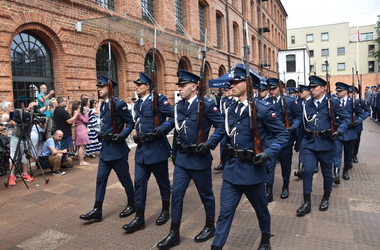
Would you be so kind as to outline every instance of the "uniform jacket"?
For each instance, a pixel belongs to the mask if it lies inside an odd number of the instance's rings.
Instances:
[[[291,126],[297,129],[301,124],[302,118],[301,114],[302,116],[301,110],[299,105],[297,105],[296,100],[293,96],[285,95],[287,114],[288,114],[289,122]],[[275,104],[274,105],[275,112],[279,120],[285,125],[285,115],[283,111],[282,103],[280,97],[280,100]],[[296,140],[297,134],[298,133],[293,133],[288,141],[284,146],[284,147],[293,145],[294,141]],[[266,100],[271,104],[273,104],[273,98],[272,99],[271,97]]]
[[[177,119],[179,126],[185,121],[184,129],[179,133],[176,129],[175,131],[173,140],[173,152],[176,156],[176,164],[187,169],[200,170],[211,167],[212,163],[212,157],[210,152],[203,154],[196,153],[188,154],[177,148],[176,139],[178,136],[183,144],[197,144],[198,132],[197,114],[198,98],[196,98],[192,103],[188,109],[185,109],[185,101],[181,100],[176,104],[177,114]],[[204,127],[204,140],[208,142],[213,150],[225,134],[224,123],[224,119],[215,105],[214,101],[208,98],[204,98],[204,102],[205,106],[203,123]],[[212,125],[215,127],[214,132],[209,138],[210,129]]]
[[[140,143],[136,146],[135,161],[140,164],[154,164],[168,159],[171,153],[171,148],[166,135],[169,133],[174,126],[173,113],[173,106],[170,104],[165,96],[159,94],[158,103],[158,113],[161,125],[157,128],[161,131],[161,135],[152,141]],[[143,134],[150,133],[154,130],[154,115],[152,109],[152,99],[150,94],[141,106],[142,99],[139,99],[134,106],[134,110],[136,125],[136,131],[138,136],[142,136]],[[168,116],[170,119],[167,121]]]
[[[121,134],[126,138],[130,133],[133,130],[134,124],[131,114],[127,107],[127,104],[122,100],[114,97],[115,109],[115,116],[113,119],[111,116],[111,111],[109,107],[109,103],[103,102],[100,109],[101,129],[100,134],[102,135],[113,134],[113,127],[112,120],[115,119],[118,125],[118,129]],[[100,158],[104,161],[110,161],[120,159],[120,158],[127,157],[130,150],[125,141],[117,143],[112,141],[102,141],[102,147],[100,153]]]
[[[369,105],[366,101],[367,100],[362,99],[362,104],[361,106],[363,110],[364,114],[364,119],[365,119],[370,116],[371,112]],[[359,132],[363,130],[363,123],[359,123],[358,127],[357,128],[357,132]]]
[[[305,129],[313,131],[322,131],[331,128],[329,114],[328,103],[328,99],[326,95],[318,107],[314,103],[314,99],[313,97],[306,101],[303,111],[304,111],[303,116]],[[309,137],[305,135],[302,141],[302,147],[317,151],[324,151],[333,150],[335,147],[335,143],[330,137],[314,136]],[[345,133],[351,120],[350,116],[347,112],[340,104],[338,98],[333,98],[332,100],[335,117],[339,117],[340,123],[336,130],[343,134]],[[315,119],[309,123],[306,118],[310,121],[314,116],[315,114]]]
[[[263,145],[264,152],[269,156],[270,160],[276,160],[276,158],[284,144],[288,141],[290,137],[289,133],[281,121],[276,116],[273,105],[264,101],[259,100],[256,102],[257,112],[257,123],[261,140]],[[252,185],[263,182],[267,177],[266,165],[254,165],[253,161],[243,161],[238,158],[233,157],[229,157],[223,171],[223,180],[224,180],[236,185]],[[236,127],[236,132],[234,136],[230,137],[227,137],[227,142],[237,149],[254,149],[254,136],[252,131],[249,127],[249,119],[248,108],[245,108],[240,117],[235,111],[238,104],[237,102],[228,109],[228,119],[227,117],[229,131]],[[270,137],[270,142],[268,141],[268,137]]]
[[[358,127],[349,127],[346,132],[342,134],[339,138],[339,140],[346,141],[348,141],[353,140],[357,138],[357,135]],[[358,99],[356,99],[355,106],[356,112],[355,110],[356,117],[356,121],[361,125],[364,119],[364,112],[360,104]],[[353,102],[352,98],[347,97],[347,103],[344,107],[350,116],[352,117],[353,107]],[[337,124],[341,124],[338,118],[337,120]]]

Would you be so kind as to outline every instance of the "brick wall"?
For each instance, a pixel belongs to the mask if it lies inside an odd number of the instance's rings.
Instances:
[[[54,81],[56,96],[69,95],[73,100],[78,99],[82,93],[92,94],[96,95],[96,53],[101,45],[111,43],[112,50],[117,59],[118,68],[119,95],[123,100],[128,95],[133,95],[134,87],[133,81],[138,78],[138,72],[143,70],[143,64],[146,55],[154,45],[151,41],[145,40],[144,46],[140,46],[134,34],[125,34],[122,30],[122,24],[113,23],[110,28],[89,26],[84,22],[82,32],[76,32],[75,23],[81,20],[86,20],[111,16],[109,11],[90,0],[14,0],[10,1],[0,0],[0,20],[2,24],[0,28],[0,99],[9,101],[13,100],[13,92],[10,50],[13,38],[22,31],[32,31],[44,40],[52,51],[54,72]],[[222,48],[207,52],[207,78],[212,79],[218,77],[220,67],[228,70],[227,36],[226,25],[229,24],[232,33],[232,22],[236,22],[242,30],[241,6],[230,7],[229,14],[229,22],[226,21],[225,1],[210,1],[202,0],[201,4],[206,7],[206,15],[205,19],[208,30],[208,40],[216,49],[216,11],[223,16],[223,43]],[[177,55],[173,53],[173,48],[164,44],[157,44],[157,58],[159,85],[159,91],[168,96],[173,104],[177,68],[180,60],[185,61],[188,70],[199,73],[201,62],[197,57],[196,53],[183,50],[179,50]],[[286,49],[285,29],[284,20],[278,20],[278,15],[271,12],[270,4],[279,6],[278,1],[270,1],[264,4],[265,18],[269,18],[280,35],[266,34],[264,41],[270,51],[275,51],[275,47]],[[115,11],[111,11],[112,15],[121,17],[154,28],[154,26],[141,19],[141,8],[137,1],[127,1],[115,0]],[[157,0],[156,4],[155,13],[158,22],[165,32],[175,34],[176,26],[170,14],[174,14],[174,0]],[[191,36],[197,43],[201,44],[200,39],[198,12],[198,1],[183,0],[185,27]],[[258,1],[250,8],[247,0],[246,15],[250,25],[250,35],[255,38],[252,47],[251,66],[258,71],[259,52],[258,39],[258,28],[250,23],[252,16],[257,16],[257,12],[251,15],[251,9],[256,10]],[[242,62],[242,47],[239,53],[231,55],[231,66]],[[241,44],[243,37],[243,32],[239,32]],[[272,69],[269,74],[278,75]]]

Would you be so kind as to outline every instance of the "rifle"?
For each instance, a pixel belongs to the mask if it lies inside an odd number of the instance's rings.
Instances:
[[[119,132],[118,126],[115,115],[115,104],[113,94],[113,89],[111,80],[108,80],[108,94],[109,104],[109,108],[111,112],[112,122],[113,130],[113,134],[118,134]]]
[[[283,111],[284,115],[285,123],[286,128],[289,128],[291,126],[289,120],[288,112],[287,111],[286,100],[284,94],[283,87],[283,83],[280,79],[279,70],[278,59],[276,63],[277,67],[278,74],[279,88],[280,96],[282,104]]]
[[[204,128],[203,124],[204,118],[204,96],[203,98],[204,92],[205,66],[205,62],[207,46],[207,30],[206,28],[205,33],[204,50],[200,51],[202,52],[202,63],[200,71],[200,78],[198,86],[198,91],[197,96],[198,100],[197,113],[198,133],[197,144],[204,142]]]
[[[154,35],[154,46],[152,49],[152,66],[151,75],[152,83],[151,88],[152,108],[154,119],[154,126],[155,128],[159,126],[160,126],[160,119],[158,113],[158,90],[157,81],[156,64],[155,60],[156,48],[156,30],[155,28]]]
[[[354,69],[352,66],[352,108],[353,106],[352,111],[352,122],[355,122],[356,120],[356,105],[355,94],[354,87],[355,89],[354,78]]]
[[[334,112],[332,99],[331,95],[331,91],[329,78],[328,69],[328,65],[329,65],[327,60],[325,61],[326,65],[326,91],[328,98],[328,105],[329,113],[330,123],[330,127],[333,134],[336,130],[334,122],[334,116],[335,118]]]
[[[262,144],[258,128],[257,121],[257,111],[256,104],[254,98],[254,93],[252,79],[250,72],[249,59],[250,49],[249,42],[248,29],[247,20],[245,23],[245,30],[244,34],[245,34],[244,44],[243,49],[244,47],[244,52],[246,72],[246,80],[247,98],[249,114],[249,125],[251,130],[252,130],[254,137],[254,147],[255,155],[256,155],[263,152]]]
[[[356,67],[356,63],[355,61],[355,66],[357,79],[358,85],[359,103],[362,107],[362,91],[361,78],[360,80],[361,76],[361,74],[359,79],[359,76],[358,71]]]

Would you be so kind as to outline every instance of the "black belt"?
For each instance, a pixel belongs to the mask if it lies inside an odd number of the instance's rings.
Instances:
[[[332,133],[331,129],[327,129],[320,131],[313,131],[306,129],[305,131],[305,135],[308,137],[314,136],[315,137],[321,136],[325,138],[326,137],[328,137],[332,135]]]
[[[107,142],[112,141],[113,135],[114,134],[107,134],[103,135],[98,135],[98,140],[102,142]]]
[[[227,156],[231,158],[237,158],[243,161],[252,161],[253,157],[255,156],[254,151],[255,150],[247,149],[238,149],[234,148],[231,144],[226,144],[227,150]]]

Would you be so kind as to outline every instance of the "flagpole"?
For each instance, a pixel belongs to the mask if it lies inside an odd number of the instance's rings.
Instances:
[[[358,25],[358,22],[357,24],[357,45],[356,47],[357,53],[356,57],[357,55],[357,60],[356,60],[357,62],[358,68],[360,64],[359,61],[359,47],[360,37],[360,33]]]

